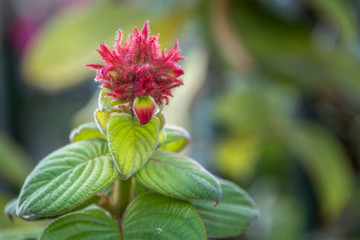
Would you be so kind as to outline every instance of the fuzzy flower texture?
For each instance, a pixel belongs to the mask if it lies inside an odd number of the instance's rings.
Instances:
[[[99,50],[97,50],[105,64],[91,64],[85,65],[97,71],[95,80],[101,83],[101,87],[109,90],[111,92],[106,96],[111,96],[113,99],[133,103],[133,108],[141,124],[144,124],[150,120],[155,108],[155,102],[157,105],[168,104],[172,89],[178,87],[184,83],[178,78],[184,74],[183,70],[177,65],[177,61],[185,59],[180,56],[180,50],[177,41],[171,50],[166,53],[164,50],[160,50],[158,41],[159,34],[155,36],[148,35],[150,31],[147,20],[140,32],[135,28],[126,41],[121,45],[122,33],[120,30],[113,50],[110,50],[105,44],[101,44]],[[145,119],[139,118],[138,114],[146,114]],[[145,109],[147,105],[152,105],[151,110]]]

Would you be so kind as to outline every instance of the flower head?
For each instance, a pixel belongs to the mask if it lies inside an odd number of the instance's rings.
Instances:
[[[109,96],[117,100],[128,102],[134,102],[137,97],[150,97],[159,105],[164,104],[168,104],[172,89],[183,84],[182,80],[178,79],[184,72],[176,63],[184,58],[179,56],[180,52],[176,42],[174,47],[167,53],[159,48],[158,39],[159,35],[153,36],[149,35],[149,30],[148,21],[146,21],[141,31],[134,29],[125,42],[121,45],[122,32],[120,31],[113,50],[110,50],[105,44],[101,44],[99,50],[97,50],[105,64],[91,64],[85,65],[97,71],[95,80],[101,83],[101,87],[110,90]]]

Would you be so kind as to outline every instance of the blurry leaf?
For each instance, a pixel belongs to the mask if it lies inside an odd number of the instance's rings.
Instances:
[[[34,41],[25,55],[22,68],[28,82],[45,91],[59,91],[78,84],[93,75],[92,71],[84,69],[83,65],[99,61],[100,57],[93,51],[99,47],[99,43],[104,42],[112,46],[116,31],[121,28],[125,37],[135,27],[140,27],[148,19],[150,19],[151,29],[154,34],[161,33],[160,42],[165,43],[171,42],[172,45],[177,34],[184,19],[186,19],[187,10],[180,9],[176,12],[172,12],[171,16],[164,14],[157,14],[151,15],[146,12],[146,9],[142,9],[123,2],[109,1],[101,1],[85,9],[71,9],[62,13],[53,19],[53,21],[45,26]]]
[[[255,133],[251,133],[246,135],[242,135],[236,138],[229,138],[222,141],[218,143],[215,151],[216,155],[216,166],[220,171],[228,176],[233,179],[239,179],[243,181],[249,179],[252,175],[255,169],[256,164],[259,156],[262,150],[260,145],[261,139]]]
[[[112,113],[107,126],[107,133],[110,152],[115,162],[121,177],[125,180],[132,176],[136,172],[145,165],[156,146],[159,136],[159,119],[155,117],[152,118],[150,122],[144,125],[140,125],[138,119],[130,114],[120,113]]]
[[[352,12],[354,5],[351,1],[347,0],[333,0],[329,1],[317,0],[305,0],[310,4],[319,12],[321,17],[325,20],[329,21],[332,27],[336,27],[338,31],[346,42],[354,44],[357,39],[357,25],[356,19]]]
[[[318,199],[318,203],[324,216],[331,220],[337,218],[348,202],[353,190],[351,168],[349,161],[340,143],[329,133],[319,127],[308,124],[298,125],[293,132],[289,132],[289,143],[292,149],[299,157],[300,162],[308,173],[314,185]]]
[[[5,240],[36,240],[43,229],[43,227],[20,227],[22,228],[9,229],[1,230],[0,233],[0,239]]]
[[[253,68],[253,61],[252,57],[248,52],[248,51],[243,44],[240,38],[238,38],[233,30],[233,26],[228,14],[228,9],[230,1],[224,0],[207,1],[211,2],[207,22],[209,22],[213,32],[212,36],[215,40],[219,49],[219,51],[224,57],[227,61],[226,65],[231,65],[236,69],[245,72]]]
[[[31,170],[30,162],[28,158],[22,150],[8,136],[1,132],[0,137],[0,175],[11,183],[20,188],[22,185],[27,175]]]
[[[106,141],[106,137],[100,132],[98,127],[96,123],[94,122],[88,122],[90,123],[86,123],[82,124],[78,127],[72,130],[70,134],[70,142],[75,142],[91,138],[96,138],[105,139]]]
[[[313,30],[313,26],[303,21],[287,21],[274,14],[263,6],[258,1],[245,0],[241,1],[229,1],[228,7],[229,17],[233,23],[234,29],[243,43],[255,59],[260,71],[266,74],[268,78],[272,78],[277,81],[282,80],[296,84],[307,89],[311,89],[331,83],[342,89],[360,94],[360,83],[357,79],[360,74],[360,69],[355,67],[359,61],[355,55],[356,52],[349,48],[336,47],[326,52],[319,46],[315,45],[312,38]],[[332,1],[310,0],[326,11],[328,16],[330,13],[336,22],[341,25],[341,29],[348,38],[353,38],[353,30],[349,29],[349,17],[343,14],[351,15],[350,10],[343,1]],[[336,12],[335,16],[331,12]],[[335,9],[338,5],[339,9]],[[340,64],[332,64],[336,62]]]
[[[30,219],[36,216],[55,216],[69,211],[80,205],[92,197],[98,192],[117,178],[118,174],[116,167],[109,153],[106,140],[92,138],[70,144],[63,147],[50,154],[39,163],[27,178],[18,198],[18,204],[16,214],[24,219]]]
[[[41,234],[39,240],[48,240],[85,239],[100,239],[117,240],[121,238],[117,221],[113,219],[106,213],[102,210],[97,208],[90,208],[84,210],[67,214],[55,220],[48,225]]]
[[[195,207],[205,224],[208,237],[221,238],[230,237],[238,235],[245,230],[260,216],[251,197],[243,190],[235,184],[229,181],[219,179],[223,195],[220,203],[215,206],[207,201],[197,200],[192,201]]]
[[[245,232],[249,239],[283,240],[296,239],[302,239],[304,236],[304,229],[309,223],[304,206],[297,197],[288,196],[288,195],[280,193],[281,185],[282,183],[276,179],[262,176],[259,176],[253,183],[251,187],[251,195],[254,199],[261,214],[261,217]]]
[[[92,121],[94,121],[94,109],[97,109],[98,107],[98,98],[99,94],[98,91],[95,91],[85,106],[80,109],[73,117],[72,121],[72,125],[74,128],[80,125],[81,124],[86,123]]]
[[[203,222],[192,204],[187,201],[180,200],[166,197],[156,193],[152,192],[140,195],[133,200],[127,208],[122,221],[122,231],[124,235],[124,239],[162,239],[205,240],[206,238],[206,234]]]
[[[272,109],[262,93],[261,89],[254,89],[251,87],[245,86],[235,91],[231,92],[219,99],[219,100],[216,104],[216,115],[215,117],[219,119],[222,124],[226,125],[228,129],[232,132],[256,130],[262,129],[268,125],[270,121],[271,116],[273,113]]]
[[[273,61],[280,61],[284,62],[286,55],[294,56],[301,55],[308,53],[310,45],[310,35],[311,31],[309,27],[304,24],[297,22],[288,22],[271,13],[258,2],[260,1],[244,0],[242,1],[228,1],[229,3],[227,7],[230,14],[228,16],[233,23],[234,30],[254,56],[262,62],[270,63],[271,59],[270,59],[273,54]]]
[[[145,166],[138,171],[135,175],[136,178],[140,183],[149,188],[167,196],[188,200],[193,199],[201,199],[215,201],[217,204],[221,198],[221,191],[219,183],[215,177],[195,161],[187,157],[175,153],[162,151],[156,151],[151,155],[149,160]]]
[[[285,127],[291,123],[292,116],[297,102],[297,94],[293,89],[273,84],[271,85],[263,81],[251,78],[252,82],[236,82],[230,86],[228,93],[219,98],[215,106],[216,110],[215,118],[219,119],[219,123],[225,125],[230,135],[236,135],[240,133],[263,134],[268,135],[274,133],[281,133]],[[240,80],[233,76],[233,81]]]
[[[269,214],[269,217],[271,217],[271,226],[272,224],[271,233],[271,240],[279,240],[298,239],[302,239],[304,235],[303,231],[304,231],[306,223],[307,222],[305,212],[302,204],[299,203],[296,198],[290,196],[284,195],[280,195],[273,203],[271,207],[267,209],[268,212],[263,214]]]
[[[187,130],[184,129],[180,127],[171,125],[165,125],[163,132],[165,132],[163,141],[159,141],[159,146],[158,150],[169,151],[174,152],[178,152],[185,148],[189,142],[191,137]]]

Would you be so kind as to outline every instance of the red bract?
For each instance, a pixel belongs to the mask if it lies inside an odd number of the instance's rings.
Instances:
[[[170,90],[183,84],[182,80],[177,78],[185,73],[176,63],[184,58],[179,56],[180,52],[177,41],[172,49],[168,52],[159,49],[158,39],[159,35],[153,36],[149,35],[148,21],[146,21],[141,32],[134,28],[133,35],[130,34],[127,40],[121,45],[122,32],[120,31],[116,42],[114,46],[114,50],[110,50],[105,44],[101,44],[98,51],[102,58],[105,64],[91,64],[85,65],[97,71],[95,80],[101,82],[101,87],[112,91],[108,95],[117,100],[122,100],[128,102],[133,102],[136,97],[151,96],[159,106],[160,105],[169,101],[168,97],[172,95]]]

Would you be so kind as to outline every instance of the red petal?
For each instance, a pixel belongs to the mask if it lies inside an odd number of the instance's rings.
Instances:
[[[94,69],[95,70],[96,70],[100,69],[104,67],[102,64],[88,64],[84,66],[87,67]]]

